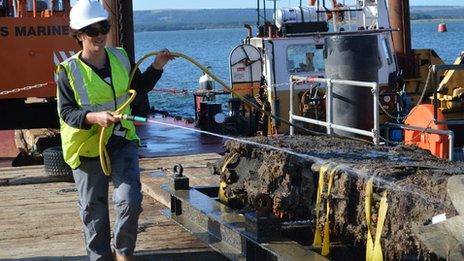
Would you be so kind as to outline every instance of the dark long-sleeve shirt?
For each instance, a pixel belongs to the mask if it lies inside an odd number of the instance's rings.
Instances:
[[[65,70],[60,70],[56,78],[59,99],[58,106],[60,116],[69,126],[80,129],[90,129],[91,125],[86,124],[85,120],[86,116],[90,111],[80,108],[77,103],[75,97]],[[150,65],[143,74],[138,68],[135,74],[131,86],[137,92],[137,96],[131,106],[134,115],[142,115],[146,113],[146,105],[148,102],[147,94],[155,85],[161,77],[163,71],[155,69]],[[91,65],[86,63],[88,65],[93,69],[95,73],[101,77],[106,82],[111,84],[111,69],[107,54],[105,65],[102,69],[98,69]],[[133,59],[130,59],[132,68],[135,66]]]

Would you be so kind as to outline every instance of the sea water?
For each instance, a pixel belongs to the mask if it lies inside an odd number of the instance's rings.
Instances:
[[[140,32],[135,33],[135,52],[136,60],[148,52],[167,48],[173,51],[180,52],[192,57],[207,66],[211,66],[213,72],[229,84],[229,55],[233,48],[241,43],[246,34],[246,28],[234,28],[232,29],[219,29],[176,31]],[[438,33],[437,28],[439,21],[412,21],[412,44],[415,49],[428,48],[434,49],[446,63],[452,63],[464,48],[464,21],[447,21],[448,33]],[[157,88],[169,88],[193,90],[198,87],[198,80],[202,74],[200,70],[185,60],[177,59],[166,66],[162,78],[157,84]],[[193,116],[194,112],[193,99],[192,95],[174,95],[170,93],[149,93],[150,104],[159,110],[164,110],[174,115]],[[150,60],[142,65],[142,69],[146,68],[153,59]]]

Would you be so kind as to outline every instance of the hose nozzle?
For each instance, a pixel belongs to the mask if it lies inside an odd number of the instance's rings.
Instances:
[[[130,115],[123,114],[119,116],[121,117],[119,118],[126,120],[136,122],[146,123],[148,119],[145,117]]]
[[[121,114],[113,116],[115,117],[124,120],[132,121],[137,122],[147,122],[148,120],[147,118],[133,115]]]

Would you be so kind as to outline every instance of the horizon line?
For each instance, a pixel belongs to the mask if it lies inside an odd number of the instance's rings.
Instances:
[[[166,8],[146,9],[133,9],[133,11],[145,11],[164,10],[218,10],[237,9],[257,9],[252,7],[238,8],[240,7],[234,8],[209,8],[205,7],[207,8]],[[430,7],[428,8],[435,7],[464,7],[464,3],[463,5],[412,5],[409,7]],[[267,8],[267,10],[275,10],[272,8]]]

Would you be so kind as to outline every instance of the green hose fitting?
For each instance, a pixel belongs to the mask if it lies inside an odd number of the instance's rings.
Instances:
[[[145,117],[130,115],[122,115],[121,117],[122,119],[131,121],[136,122],[146,123],[149,120]]]

